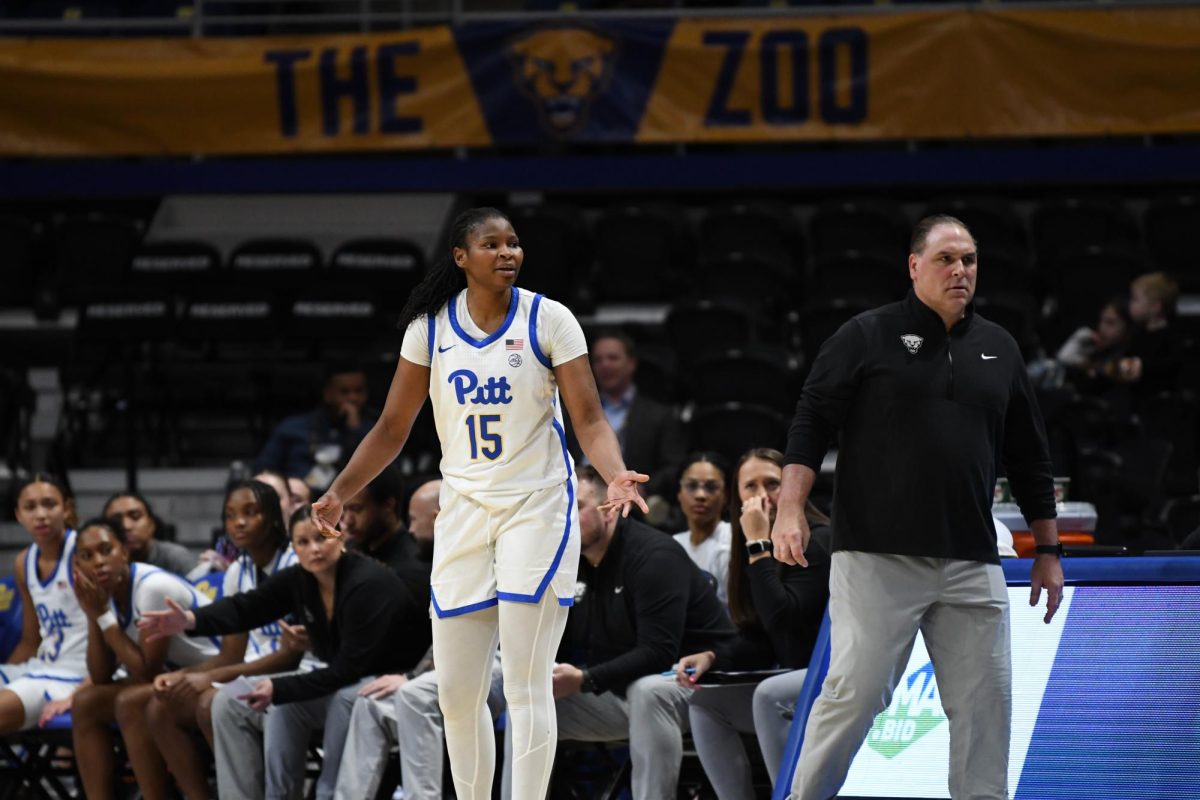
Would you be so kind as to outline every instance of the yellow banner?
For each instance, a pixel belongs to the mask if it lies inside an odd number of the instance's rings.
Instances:
[[[445,147],[486,144],[491,141],[449,27],[390,34],[266,39],[0,40],[0,153],[30,155],[160,155],[205,153],[218,154]]]
[[[981,10],[780,19],[690,20],[678,22],[636,138],[642,142],[1014,137],[1200,132],[1200,8],[1077,10]]]
[[[0,39],[0,155],[57,156],[236,154],[390,150],[568,142],[630,143],[993,138],[1200,133],[1200,7],[1147,9],[1037,10],[985,9],[856,15],[701,19],[557,20],[550,24],[487,23],[382,34],[239,39]]]

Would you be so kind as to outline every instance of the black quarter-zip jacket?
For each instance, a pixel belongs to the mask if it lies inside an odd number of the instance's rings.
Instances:
[[[610,544],[599,565],[593,566],[581,556],[575,602],[570,612],[558,659],[588,669],[598,692],[611,691],[623,696],[629,684],[640,678],[669,669],[682,656],[706,650],[723,651],[733,643],[735,630],[712,584],[671,536],[628,517],[619,520]]]
[[[1003,467],[1026,520],[1055,518],[1052,470],[1041,416],[1017,343],[1003,328],[977,315],[969,305],[965,317],[947,332],[941,318],[910,291],[906,299],[866,312],[846,323],[823,345],[806,382],[789,433],[786,464],[800,463],[818,471],[833,438],[840,432],[833,514],[833,551],[849,550],[999,563],[991,508],[997,471]]]

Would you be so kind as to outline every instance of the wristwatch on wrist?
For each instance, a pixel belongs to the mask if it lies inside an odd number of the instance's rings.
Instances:
[[[770,553],[773,549],[773,545],[771,539],[761,539],[747,542],[746,547],[748,556],[752,556],[764,553]]]
[[[1035,553],[1039,555],[1054,555],[1060,558],[1064,555],[1063,547],[1061,541],[1052,545],[1037,545],[1035,548]]]
[[[598,694],[600,691],[597,685],[594,678],[588,669],[581,670],[582,676],[580,691],[586,693]]]

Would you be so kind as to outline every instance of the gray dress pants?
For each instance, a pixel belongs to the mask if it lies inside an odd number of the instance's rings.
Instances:
[[[323,741],[324,762],[318,785],[318,796],[331,797],[340,765],[341,746],[349,726],[349,715],[332,703],[332,695],[281,705],[271,705],[265,713],[256,712],[243,702],[218,693],[213,702],[214,749],[219,797],[243,800],[298,800],[304,796],[304,773],[309,741],[314,732],[324,728]],[[365,679],[352,687],[356,689],[369,679]]]
[[[909,658],[918,629],[922,633],[931,659],[950,733],[950,794],[956,800],[1006,800],[1012,693],[1010,629],[1007,587],[1001,566],[979,562],[844,551],[833,553],[830,579],[831,657],[829,670],[807,722],[802,751],[791,782],[791,800],[828,800],[839,792],[852,761],[878,713],[887,707]]]
[[[689,714],[692,736],[703,767],[720,800],[755,800],[751,769],[740,733],[755,733],[772,782],[776,779],[788,735],[795,703],[803,686],[807,670],[797,670],[769,678],[757,684],[743,684],[700,686],[691,697]]]
[[[679,685],[673,678],[655,674],[638,679],[630,684],[624,698],[612,692],[598,694],[577,694],[556,701],[559,739],[602,742],[629,740],[632,771],[631,779],[633,800],[675,800],[682,754],[682,735],[688,728],[688,699],[694,690]]]
[[[337,776],[335,799],[340,800],[359,800],[373,798],[378,790],[393,745],[399,745],[402,782],[407,800],[443,800],[444,734],[437,690],[436,671],[429,671],[409,681],[390,697],[379,700],[358,696],[357,689],[340,691],[333,701],[350,710],[349,725],[341,760],[348,766]],[[498,656],[493,662],[492,679],[487,701],[494,719],[504,711],[502,674]],[[511,794],[510,759],[505,757],[501,790],[503,800],[509,800]]]

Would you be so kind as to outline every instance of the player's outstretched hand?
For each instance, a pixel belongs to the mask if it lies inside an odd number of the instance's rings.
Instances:
[[[631,505],[637,505],[644,513],[648,513],[648,506],[638,490],[638,485],[649,480],[649,476],[630,470],[623,470],[614,476],[607,489],[607,501],[597,508],[602,512],[619,509],[624,517],[628,517]]]
[[[342,538],[343,534],[336,528],[342,515],[342,501],[333,491],[328,491],[312,504],[312,519],[321,534],[328,538]]]

